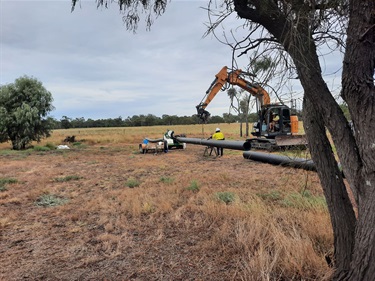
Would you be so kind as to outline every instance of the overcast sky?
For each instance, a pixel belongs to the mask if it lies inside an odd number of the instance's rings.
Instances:
[[[173,0],[167,6],[166,12],[155,21],[150,32],[141,24],[136,34],[126,30],[117,6],[113,4],[109,9],[97,8],[94,0],[81,1],[72,14],[70,0],[31,1],[16,1],[0,0],[0,29],[1,39],[0,84],[12,83],[16,78],[25,75],[37,78],[53,96],[55,109],[50,115],[59,120],[63,115],[73,118],[83,117],[95,119],[124,117],[143,114],[190,116],[196,113],[195,107],[201,100],[217,72],[225,65],[231,66],[231,49],[210,36],[203,38],[208,20],[207,12],[201,7],[206,7],[208,1],[179,1]],[[207,109],[215,116],[229,111],[229,100],[225,92],[220,92]],[[238,63],[240,68],[245,68],[247,63],[245,58]],[[226,22],[239,25],[238,21],[233,17]],[[341,64],[340,59],[333,64]]]

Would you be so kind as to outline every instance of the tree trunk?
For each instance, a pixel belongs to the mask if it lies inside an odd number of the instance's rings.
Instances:
[[[375,57],[375,0],[349,0],[350,18],[343,70],[342,95],[347,104],[354,123],[355,134],[354,136],[342,111],[330,92],[322,76],[319,60],[308,16],[303,9],[296,11],[298,21],[283,12],[279,5],[280,1],[233,0],[235,10],[239,16],[260,24],[272,34],[290,55],[296,67],[300,80],[305,92],[304,103],[304,124],[313,160],[316,165],[328,206],[334,233],[336,274],[334,280],[375,280],[375,130],[374,79]],[[356,220],[352,206],[326,134],[325,127],[329,130],[336,148],[346,178],[355,196],[358,207],[358,220]],[[289,1],[297,4],[304,5],[305,1]]]
[[[312,158],[317,168],[318,173],[323,189],[329,211],[334,234],[334,265],[338,272],[348,271],[350,267],[351,255],[354,244],[355,215],[339,169],[332,150],[331,145],[327,137],[324,122],[324,118],[319,113],[306,95],[304,99],[304,125]],[[311,81],[312,86],[315,83]]]
[[[361,158],[361,164],[358,179],[358,216],[352,262],[350,271],[337,276],[337,280],[375,280],[375,171],[375,94],[374,81],[375,59],[375,1],[371,0],[353,1],[350,1],[350,19],[347,34],[347,41],[343,67],[342,84],[342,96],[347,103],[354,124],[355,134],[355,141],[358,147],[358,152]]]
[[[318,173],[326,199],[333,229],[335,254],[334,259],[334,264],[338,272],[345,272],[349,270],[352,257],[352,251],[354,244],[354,234],[356,220],[354,210],[345,186],[343,179],[326,133],[327,127],[335,144],[347,178],[351,185],[356,191],[358,184],[353,172],[347,167],[358,167],[358,155],[355,151],[355,142],[347,122],[339,106],[331,94],[322,76],[316,48],[313,38],[306,31],[307,27],[297,30],[301,33],[279,34],[279,25],[273,33],[280,36],[279,40],[290,55],[296,67],[299,78],[305,92],[304,101],[304,125],[312,158],[317,168]]]
[[[248,115],[246,118],[246,126],[245,124],[246,128],[246,137],[250,136],[249,135],[249,126]]]

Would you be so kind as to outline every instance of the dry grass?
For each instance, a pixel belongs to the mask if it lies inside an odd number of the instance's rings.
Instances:
[[[17,179],[0,194],[0,231],[1,235],[0,280],[254,280],[322,280],[329,277],[331,272],[325,262],[324,255],[331,251],[333,240],[329,218],[317,175],[311,172],[262,164],[243,159],[242,153],[225,150],[222,158],[203,157],[204,147],[189,145],[186,150],[174,150],[164,154],[139,154],[136,148],[143,137],[161,137],[167,127],[56,131],[48,142],[58,143],[68,135],[76,134],[77,140],[86,139],[86,147],[75,147],[67,151],[36,151],[12,153],[5,149],[0,150],[0,177]],[[44,194],[51,194],[68,200],[63,205],[42,207],[34,203]],[[176,134],[185,133],[189,137],[202,137],[202,126],[179,126],[171,128]],[[219,125],[233,139],[237,139],[237,125]],[[205,127],[205,131],[212,131],[217,125]],[[129,187],[129,181],[138,182],[135,186]]]
[[[185,134],[189,137],[208,138],[215,130],[218,125],[225,134],[226,138],[235,140],[246,139],[246,137],[239,137],[240,133],[239,124],[235,123],[229,124],[226,123],[222,124],[208,124],[163,126],[141,127],[111,128],[64,129],[57,130],[53,131],[52,136],[46,139],[44,139],[39,143],[35,143],[32,145],[45,146],[49,144],[56,146],[63,143],[63,140],[68,136],[76,136],[77,142],[83,142],[90,145],[98,144],[107,145],[129,143],[127,144],[138,143],[143,137],[154,138],[161,138],[168,128],[174,130],[176,134]],[[10,143],[0,143],[0,147],[5,149],[10,147]],[[303,125],[300,121],[299,128],[299,133],[304,134]],[[245,132],[245,125],[243,125],[243,132]]]
[[[102,145],[125,143],[138,143],[143,137],[154,138],[160,138],[169,129],[175,130],[175,134],[185,134],[191,137],[198,137],[207,138],[214,132],[216,127],[220,126],[221,130],[226,133],[227,138],[232,138],[239,135],[239,128],[237,124],[207,124],[205,125],[192,125],[184,126],[185,125],[170,126],[134,127],[120,128],[100,128],[78,129],[57,130],[53,133],[52,137],[41,143],[51,142],[56,144],[61,142],[65,137],[75,135],[78,141],[83,140],[91,144],[104,144]]]

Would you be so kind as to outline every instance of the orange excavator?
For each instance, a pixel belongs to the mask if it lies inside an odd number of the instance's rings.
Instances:
[[[227,84],[238,86],[255,96],[257,100],[258,121],[254,123],[252,132],[253,138],[247,139],[250,141],[253,148],[266,149],[270,150],[283,148],[302,147],[306,147],[306,139],[304,135],[298,135],[298,117],[292,113],[290,108],[284,104],[270,104],[270,96],[266,90],[257,84],[248,81],[243,77],[253,75],[238,69],[232,71],[228,71],[228,67],[225,65],[215,77],[201,102],[196,107],[198,116],[205,124],[208,120],[211,114],[205,109],[220,90],[224,90],[228,88]]]

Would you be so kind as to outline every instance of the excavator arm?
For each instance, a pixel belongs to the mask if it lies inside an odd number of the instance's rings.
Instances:
[[[210,117],[210,113],[207,111],[205,109],[212,100],[220,90],[224,88],[224,87],[227,82],[228,73],[227,72],[227,68],[226,66],[221,69],[219,73],[215,75],[215,79],[214,79],[202,100],[196,107],[198,116],[202,121],[207,122],[208,118]]]
[[[238,86],[247,91],[258,99],[260,106],[270,104],[270,97],[267,91],[260,86],[252,83],[239,76],[244,75],[252,75],[239,69],[229,72],[227,66],[224,66],[219,73],[215,75],[215,79],[210,86],[200,104],[196,105],[198,116],[202,121],[206,122],[210,115],[205,109],[213,99],[220,90],[224,89],[227,83]]]

